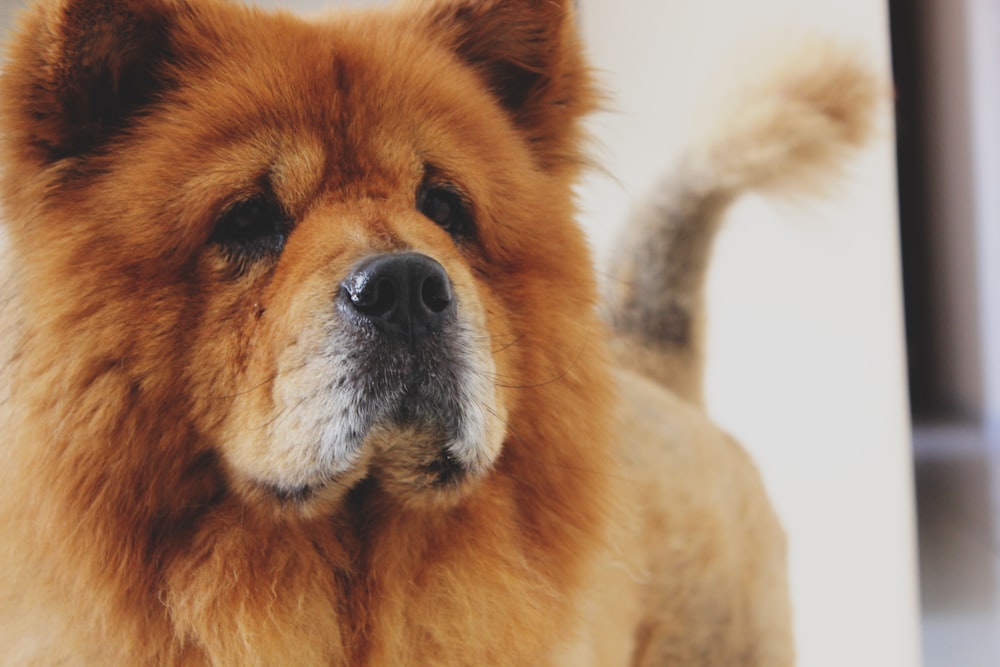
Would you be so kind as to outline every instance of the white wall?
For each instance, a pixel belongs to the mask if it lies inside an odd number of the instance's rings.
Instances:
[[[791,573],[801,667],[911,667],[919,663],[911,461],[905,383],[891,112],[886,104],[881,138],[848,166],[842,184],[830,199],[793,206],[749,198],[738,205],[721,237],[710,278],[708,398],[710,412],[747,445],[758,461],[791,539]],[[701,0],[582,0],[582,20],[592,56],[614,98],[613,110],[593,123],[606,169],[616,180],[595,173],[580,190],[585,222],[601,258],[606,256],[617,222],[684,145],[699,103],[733,49],[790,38],[808,28],[843,37],[869,55],[874,66],[889,79],[887,8],[871,0]]]

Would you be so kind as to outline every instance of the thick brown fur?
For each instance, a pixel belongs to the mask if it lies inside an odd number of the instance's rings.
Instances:
[[[573,221],[571,186],[583,163],[579,119],[594,107],[596,96],[575,33],[571,2],[450,0],[334,15],[312,22],[213,0],[54,0],[25,15],[0,82],[2,196],[7,246],[0,259],[0,664],[85,665],[789,665],[792,658],[782,535],[753,466],[737,445],[663,385],[609,366],[586,243]],[[459,482],[438,486],[428,476],[442,438],[435,414],[412,423],[378,422],[328,477],[295,481],[318,465],[302,451],[335,415],[324,399],[337,388],[326,374],[360,350],[338,348],[338,286],[366,256],[406,250],[430,256],[450,275],[462,325],[461,348],[482,436]],[[217,226],[240,201],[270,196],[294,224],[280,253],[240,254],[215,241]],[[428,180],[460,189],[473,212],[475,232],[457,238],[419,212],[415,203]]]

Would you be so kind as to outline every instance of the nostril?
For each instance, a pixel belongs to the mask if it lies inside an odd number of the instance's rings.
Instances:
[[[360,290],[350,293],[351,302],[358,311],[365,315],[377,317],[389,313],[397,303],[399,297],[396,286],[392,280],[387,278],[368,280]]]
[[[425,279],[421,287],[420,297],[423,303],[427,309],[436,314],[442,313],[446,310],[453,300],[449,283],[444,275],[431,275]]]

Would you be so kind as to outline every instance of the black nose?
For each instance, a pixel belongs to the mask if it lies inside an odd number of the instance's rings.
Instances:
[[[341,284],[341,296],[349,306],[351,312],[359,315],[384,332],[406,338],[420,338],[440,325],[455,311],[454,300],[448,275],[440,264],[426,255],[413,252],[382,255],[363,260]]]

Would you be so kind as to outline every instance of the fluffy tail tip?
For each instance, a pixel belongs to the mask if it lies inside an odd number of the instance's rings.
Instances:
[[[878,107],[887,96],[886,86],[870,66],[865,54],[841,42],[822,38],[808,38],[777,49],[769,57],[775,62],[762,64],[759,59],[749,59],[753,69],[764,74],[752,77],[725,103],[715,106],[723,111],[716,114],[701,156],[712,173],[705,176],[734,191],[752,188],[779,195],[820,195],[849,152],[865,145],[875,132]]]

